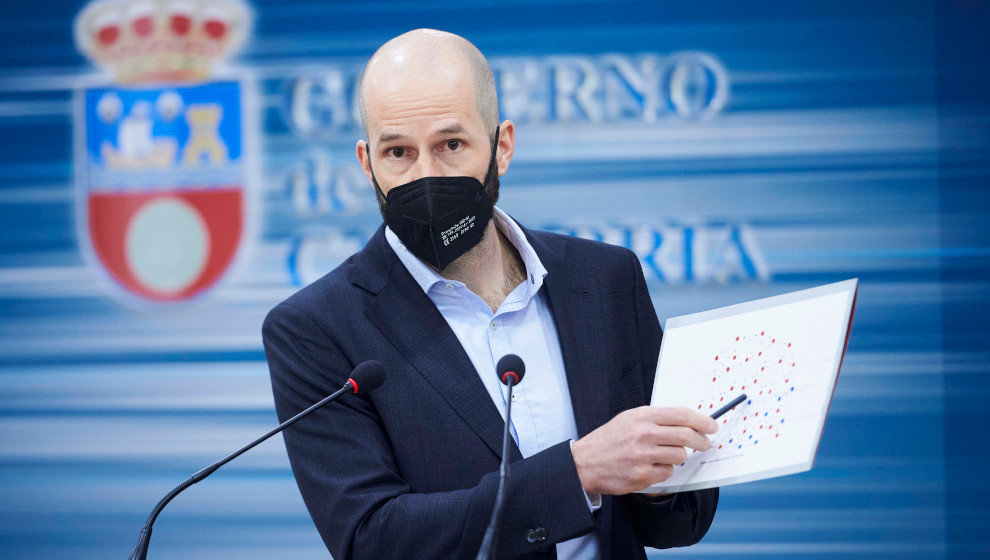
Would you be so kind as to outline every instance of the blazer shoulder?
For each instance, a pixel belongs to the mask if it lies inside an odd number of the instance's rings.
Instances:
[[[594,268],[605,267],[628,267],[632,260],[638,258],[633,251],[627,248],[602,242],[554,232],[535,230],[529,230],[533,239],[546,246],[557,246],[565,248],[567,260],[572,263],[576,261],[591,264]]]
[[[268,318],[272,318],[290,309],[314,319],[333,310],[335,314],[345,312],[360,300],[359,294],[364,292],[350,281],[350,272],[354,265],[354,257],[352,256],[333,270],[311,283],[303,287],[275,306],[268,312]]]

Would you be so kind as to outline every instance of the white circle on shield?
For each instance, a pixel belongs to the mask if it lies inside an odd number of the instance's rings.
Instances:
[[[198,279],[206,265],[209,251],[209,235],[207,227],[199,211],[189,203],[179,198],[168,198],[151,201],[139,210],[130,223],[126,236],[126,255],[132,273],[146,288],[162,295],[175,294],[187,288]]]

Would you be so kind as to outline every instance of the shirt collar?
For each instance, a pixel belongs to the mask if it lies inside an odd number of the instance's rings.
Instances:
[[[526,282],[528,297],[535,295],[543,284],[545,277],[548,273],[519,225],[503,211],[496,206],[493,211],[493,217],[496,227],[512,244],[519,254],[526,269]],[[426,293],[439,284],[451,284],[463,286],[461,282],[446,279],[439,274],[410,252],[402,243],[394,232],[386,225],[385,230],[386,240],[417,283]]]

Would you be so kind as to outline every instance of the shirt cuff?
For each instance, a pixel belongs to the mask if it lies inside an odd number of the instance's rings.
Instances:
[[[585,497],[586,502],[589,508],[592,512],[596,511],[601,508],[602,501],[600,494],[590,494],[582,489],[582,491]],[[570,445],[573,446],[574,441],[570,440]]]

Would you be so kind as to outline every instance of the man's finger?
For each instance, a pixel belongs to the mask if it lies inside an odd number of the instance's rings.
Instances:
[[[710,442],[706,435],[699,433],[692,428],[681,426],[657,426],[654,431],[651,440],[655,445],[662,446],[670,446],[685,447],[704,451],[710,448]]]
[[[663,426],[684,426],[689,427],[700,433],[708,434],[712,434],[716,432],[718,428],[717,424],[713,419],[708,416],[686,408],[680,407],[649,407],[652,409],[649,413],[650,418],[657,424]]]
[[[688,454],[688,450],[683,447],[677,446],[655,446],[644,458],[644,460],[655,465],[678,465],[684,462],[687,458]]]
[[[651,484],[654,484],[662,482],[670,478],[674,472],[674,468],[672,465],[662,464],[655,464],[652,469],[652,480]]]

